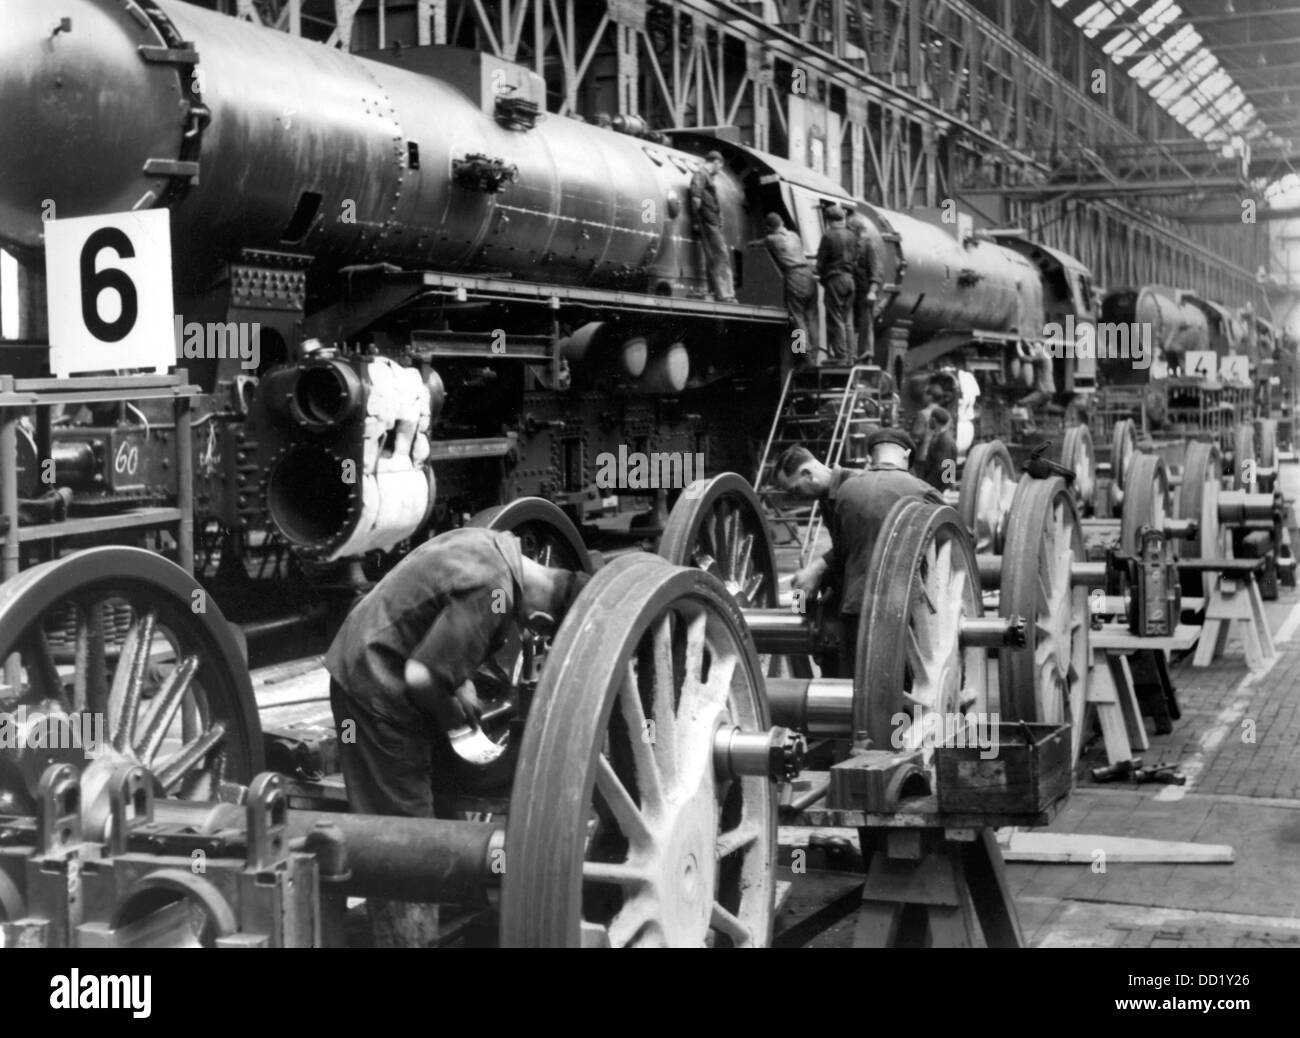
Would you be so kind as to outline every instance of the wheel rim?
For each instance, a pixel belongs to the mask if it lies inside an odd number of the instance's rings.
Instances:
[[[735,473],[726,473],[690,484],[673,507],[658,546],[658,554],[673,565],[695,567],[718,578],[740,608],[776,608],[780,605],[779,574],[769,528],[758,497],[747,480]],[[764,656],[761,661],[767,675],[812,676],[807,657]]]
[[[1074,470],[1073,492],[1080,517],[1091,509],[1095,487],[1095,454],[1091,432],[1087,426],[1075,425],[1066,430],[1062,443],[1061,463]]]
[[[1179,518],[1196,520],[1198,524],[1196,547],[1197,558],[1223,558],[1222,538],[1217,511],[1217,495],[1221,480],[1222,463],[1217,444],[1202,441],[1188,442],[1185,458],[1183,480],[1177,495],[1177,513]],[[1209,596],[1215,578],[1213,574],[1188,573],[1181,576],[1180,581],[1183,595],[1188,597]],[[1203,518],[1203,508],[1208,493],[1213,493],[1216,502],[1208,524]]]
[[[517,721],[521,709],[520,682],[527,661],[530,670],[542,665],[549,639],[531,638],[526,658],[525,647],[517,632],[512,632],[496,657],[497,669],[480,671],[475,679],[476,689],[484,708],[485,719],[479,728],[464,727],[447,735],[454,758],[455,775],[445,776],[442,768],[435,768],[435,787],[444,790],[449,782],[456,788],[478,793],[503,788],[512,778],[518,747],[512,739],[512,724]],[[542,498],[523,498],[502,506],[497,506],[475,514],[466,525],[516,534],[520,541],[522,555],[543,565],[591,573],[591,558],[575,525],[557,505]]]
[[[63,749],[7,749],[0,752],[0,795],[29,806],[41,773],[50,763],[70,763],[82,771],[83,809],[90,830],[107,823],[107,807],[99,796],[113,768],[127,762],[149,768],[161,793],[174,797],[216,800],[227,784],[247,784],[264,766],[261,730],[248,672],[234,635],[217,607],[190,575],[155,553],[134,548],[104,547],[80,552],[31,568],[0,587],[0,661],[0,707],[51,716],[66,732],[91,737],[95,752],[69,746]]]
[[[1005,719],[1058,724],[1072,722],[1072,741],[1075,759],[1081,746],[1089,660],[1087,588],[1072,585],[1072,562],[1084,559],[1084,541],[1072,493],[1061,478],[1046,480],[1026,479],[1017,500],[1003,558],[999,612],[1003,617],[1018,616],[1026,621],[1026,645],[1020,649],[999,649],[999,710]]]
[[[1111,448],[1111,500],[1113,506],[1121,506],[1124,500],[1129,466],[1136,451],[1136,429],[1132,420],[1126,419],[1116,423],[1112,433]]]
[[[988,701],[986,649],[960,646],[960,620],[983,615],[978,572],[968,533],[954,510],[916,499],[904,499],[896,503],[885,520],[873,554],[861,616],[853,711],[855,732],[865,732],[873,749],[923,747],[927,766],[932,758],[934,724],[947,724],[969,710],[984,710]],[[904,733],[897,715],[906,713],[911,719]]]
[[[1168,475],[1163,460],[1155,454],[1138,454],[1129,464],[1124,495],[1124,505],[1121,517],[1121,549],[1127,556],[1134,556],[1140,547],[1138,536],[1143,526],[1151,526],[1163,532],[1170,510]]]
[[[976,445],[968,455],[960,487],[958,508],[962,522],[974,536],[976,553],[981,554],[997,553],[1002,550],[1005,532],[1017,481],[1010,453],[1002,442],[996,440]]]
[[[509,863],[503,878],[501,936],[506,946],[653,945],[761,946],[769,943],[773,916],[776,797],[771,782],[761,777],[719,781],[712,765],[713,732],[724,721],[755,731],[768,725],[761,673],[742,615],[720,581],[706,573],[640,554],[619,559],[599,572],[575,604],[557,636],[523,740],[507,832]]]

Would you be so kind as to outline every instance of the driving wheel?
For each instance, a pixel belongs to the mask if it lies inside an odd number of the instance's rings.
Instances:
[[[1025,622],[1026,646],[1019,648],[1004,647],[998,650],[999,710],[1005,720],[1060,724],[1072,723],[1073,759],[1077,759],[1082,742],[1089,662],[1088,588],[1072,583],[1072,563],[1085,560],[1084,541],[1073,494],[1060,477],[1046,480],[1024,478],[1017,497],[1003,557],[999,611],[1003,617],[1020,616]]]
[[[958,510],[961,520],[974,537],[975,551],[980,554],[996,554],[1002,551],[1011,503],[1016,491],[1017,477],[1009,451],[999,439],[975,445],[967,456],[960,484]]]
[[[554,641],[524,735],[509,816],[501,907],[501,944],[518,947],[636,946],[757,947],[770,943],[774,912],[775,788],[768,777],[723,778],[715,766],[715,740],[731,724],[747,730],[767,729],[768,719],[760,665],[739,609],[725,586],[712,574],[639,553],[619,558],[599,571],[574,605]]]
[[[886,517],[873,552],[860,621],[853,716],[854,733],[866,733],[870,748],[881,750],[921,747],[929,763],[938,725],[947,730],[969,710],[984,711],[988,698],[987,649],[961,645],[961,619],[983,615],[978,568],[966,527],[953,509],[910,497],[897,502]]]
[[[236,638],[217,606],[191,575],[154,552],[128,547],[98,547],[29,568],[0,586],[0,707],[21,730],[0,752],[0,813],[31,812],[42,772],[52,763],[70,763],[81,772],[83,811],[88,833],[102,834],[108,815],[103,791],[111,770],[122,764],[140,764],[151,772],[159,796],[213,801],[248,783],[264,766],[262,734],[248,670]]]
[[[779,575],[770,530],[756,492],[741,475],[725,473],[710,479],[696,481],[687,486],[673,507],[658,546],[658,554],[673,565],[692,566],[719,578],[740,608],[777,608],[779,604]],[[812,677],[811,665],[807,656],[770,657],[765,660],[765,672],[770,676]]]

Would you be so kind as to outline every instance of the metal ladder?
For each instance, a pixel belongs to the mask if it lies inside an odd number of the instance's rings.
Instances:
[[[754,483],[757,492],[773,522],[788,529],[800,545],[801,565],[807,563],[824,525],[819,501],[791,503],[790,497],[775,486],[776,462],[788,447],[801,443],[828,466],[845,465],[858,468],[865,464],[865,433],[880,424],[885,409],[882,402],[881,369],[873,365],[827,366],[791,370],[786,379]]]

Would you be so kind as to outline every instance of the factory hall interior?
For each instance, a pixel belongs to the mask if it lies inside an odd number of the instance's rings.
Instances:
[[[0,41],[0,948],[1300,948],[1300,428],[1300,5],[1281,0],[2,0]],[[1204,994],[1236,996],[1241,977],[1199,975]]]

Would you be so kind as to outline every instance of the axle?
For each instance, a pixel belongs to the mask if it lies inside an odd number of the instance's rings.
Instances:
[[[809,654],[819,651],[819,638],[816,624],[810,615],[779,609],[751,609],[743,609],[745,619],[759,652],[767,654]],[[1022,617],[966,617],[961,620],[960,641],[964,647],[1022,647],[1025,643],[1025,626]]]

